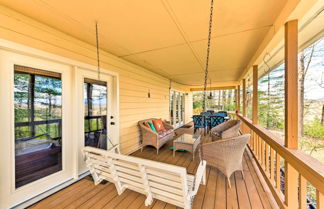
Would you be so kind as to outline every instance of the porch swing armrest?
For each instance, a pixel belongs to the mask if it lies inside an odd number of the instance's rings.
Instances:
[[[109,152],[114,152],[118,154],[120,154],[120,147],[118,143],[117,145],[115,145],[111,148],[107,151]]]
[[[194,177],[192,191],[189,192],[189,196],[192,197],[196,195],[198,191],[199,187],[201,183],[204,185],[206,184],[206,166],[207,164],[205,160],[201,160],[196,172],[196,173]]]

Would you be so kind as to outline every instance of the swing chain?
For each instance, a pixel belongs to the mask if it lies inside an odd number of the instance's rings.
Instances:
[[[98,29],[98,25],[97,21],[95,25],[96,33],[96,47],[97,59],[97,63],[98,77],[99,82],[100,80],[100,65],[99,50],[99,34]]]
[[[206,57],[206,61],[204,83],[203,103],[203,110],[206,111],[206,98],[207,82],[208,76],[209,58],[210,52],[211,40],[212,28],[213,14],[214,0],[211,0],[210,15],[209,27],[208,38],[207,53]]]

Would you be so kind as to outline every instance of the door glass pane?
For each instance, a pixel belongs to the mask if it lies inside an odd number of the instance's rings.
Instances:
[[[85,79],[84,86],[84,93],[85,115],[84,119],[85,135],[85,146],[90,146],[99,148],[103,149],[107,149],[107,127],[106,123],[107,119],[107,86],[104,82],[87,79]]]
[[[171,89],[170,94],[170,121],[172,126],[174,122],[174,93]]]
[[[179,93],[176,92],[176,101],[175,99],[176,105],[176,113],[175,111],[176,115],[176,122],[175,122],[178,126],[179,122]]]
[[[184,101],[185,103],[184,98],[184,94],[181,94],[181,104],[180,102],[181,108],[180,107],[181,115],[181,122],[183,125],[184,121]]]
[[[62,159],[61,161],[62,152],[62,84],[60,76],[48,76],[50,72],[23,67],[15,65],[14,82],[15,87],[14,92],[15,126],[15,182],[16,188],[44,177],[59,171],[62,169]],[[34,71],[38,73],[31,73]]]

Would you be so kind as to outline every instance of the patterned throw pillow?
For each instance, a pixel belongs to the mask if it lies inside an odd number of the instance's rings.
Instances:
[[[156,130],[159,131],[165,131],[165,126],[164,128],[163,121],[160,119],[156,120],[154,120],[152,121]]]
[[[148,122],[148,124],[149,124],[151,129],[155,132],[157,133],[157,132],[154,126],[151,122]]]

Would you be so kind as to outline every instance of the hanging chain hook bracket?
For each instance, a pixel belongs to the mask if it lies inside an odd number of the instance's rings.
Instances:
[[[271,71],[270,70],[270,66],[268,64],[269,60],[270,62],[271,56],[269,52],[266,52],[263,58],[263,61],[266,66],[267,66],[268,70],[267,72]],[[269,59],[267,61],[266,58],[268,55]]]

